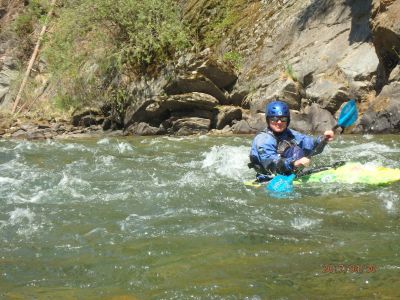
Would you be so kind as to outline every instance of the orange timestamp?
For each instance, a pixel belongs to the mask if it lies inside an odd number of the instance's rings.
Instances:
[[[322,272],[325,273],[373,273],[377,271],[377,269],[376,265],[372,265],[366,264],[368,265],[354,264],[326,264],[322,265]]]

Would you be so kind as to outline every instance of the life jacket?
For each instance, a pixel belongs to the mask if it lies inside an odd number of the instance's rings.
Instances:
[[[276,135],[268,128],[262,131],[271,136],[276,140],[277,144],[277,153],[283,158],[294,158],[294,161],[304,157],[304,152],[298,145],[293,135],[289,130],[288,133],[283,140],[279,135]],[[266,170],[260,163],[257,157],[250,156],[250,162],[248,165],[249,168],[255,169],[258,175],[273,176],[272,172],[270,170]]]

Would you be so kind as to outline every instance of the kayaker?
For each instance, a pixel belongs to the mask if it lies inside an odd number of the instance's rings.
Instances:
[[[288,128],[290,121],[290,115],[289,106],[284,102],[280,100],[275,100],[266,105],[265,114],[268,127],[256,135],[252,143],[250,154],[250,162],[249,167],[254,168],[257,172],[256,177],[258,181],[269,181],[276,173],[287,175],[291,174],[309,165],[310,163],[310,156],[318,154],[323,151],[324,146],[316,148],[318,144],[325,139],[331,142],[334,138],[334,132],[330,130],[324,132],[323,136],[316,138],[312,136],[303,134],[292,129]]]

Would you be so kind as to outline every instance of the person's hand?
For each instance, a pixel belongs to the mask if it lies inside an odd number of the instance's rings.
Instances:
[[[334,135],[335,135],[333,131],[332,130],[328,130],[324,132],[324,137],[326,141],[332,141],[334,139]]]
[[[303,167],[307,167],[310,163],[311,162],[309,158],[305,157],[303,157],[295,161],[293,165],[294,165],[295,168]]]

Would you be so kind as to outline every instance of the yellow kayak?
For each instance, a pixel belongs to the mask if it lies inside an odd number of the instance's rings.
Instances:
[[[299,177],[294,180],[294,184],[315,183],[334,183],[357,184],[380,185],[385,185],[400,181],[400,170],[382,166],[376,166],[368,164],[354,163],[347,163],[339,167],[326,170]],[[254,181],[248,181],[244,183],[247,186],[258,187],[264,185]]]

